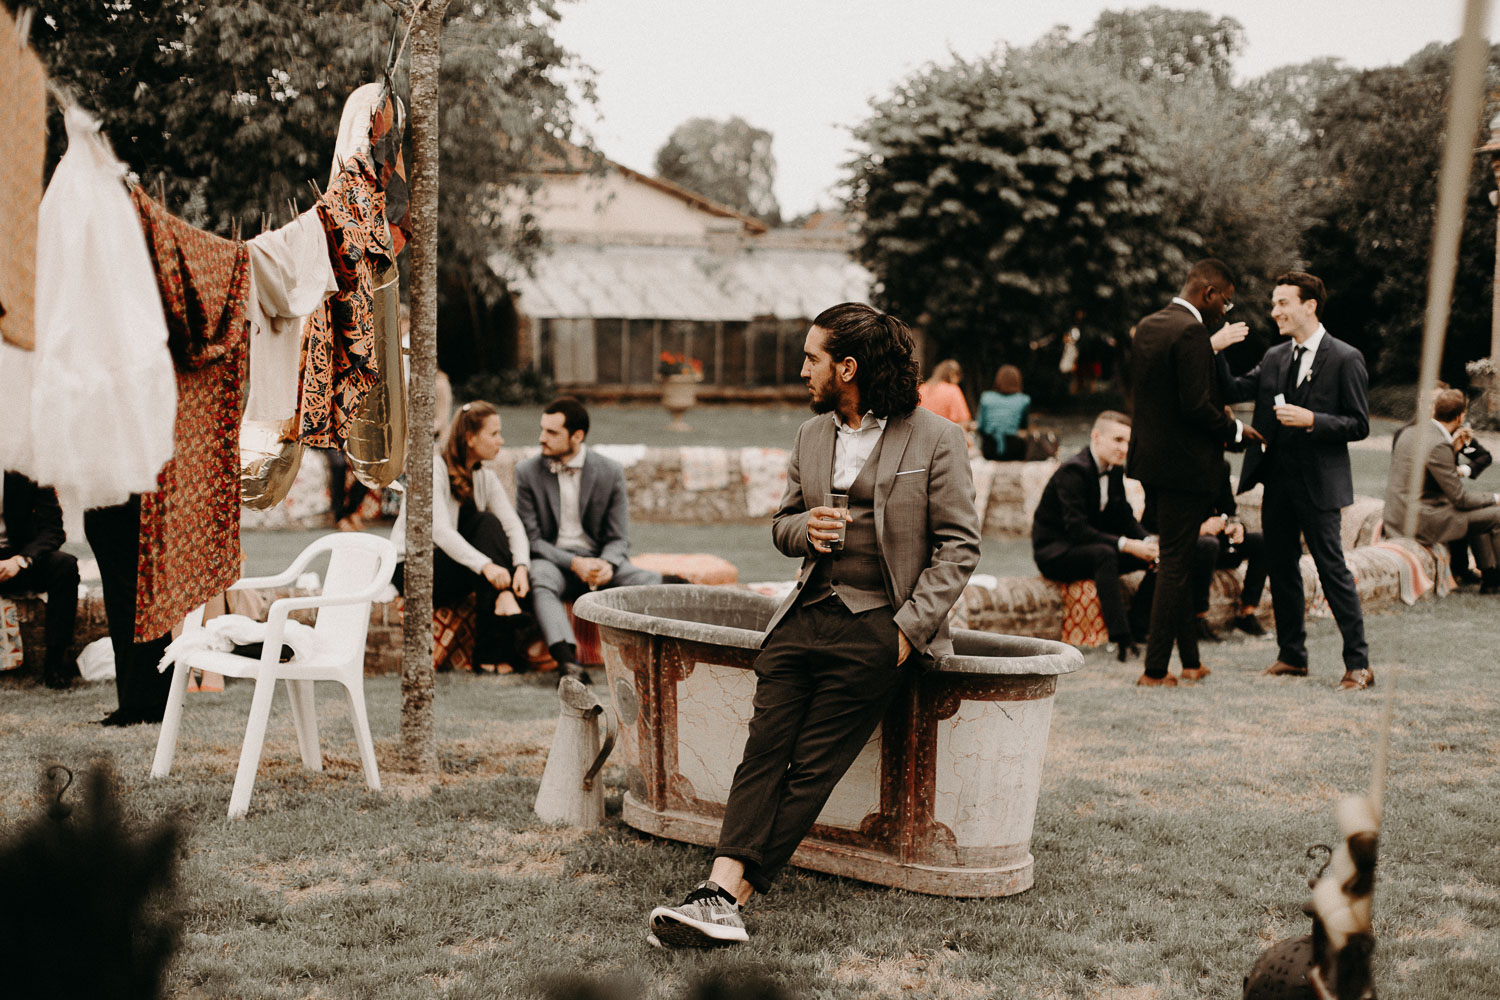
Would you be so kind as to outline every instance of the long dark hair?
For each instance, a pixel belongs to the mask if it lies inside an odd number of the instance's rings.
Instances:
[[[813,325],[827,332],[825,348],[835,361],[851,356],[856,362],[856,384],[859,390],[861,407],[879,417],[904,416],[915,410],[919,402],[918,386],[920,370],[915,354],[915,341],[911,331],[901,320],[861,303],[846,302],[826,309],[813,320]]]
[[[473,470],[477,464],[470,453],[467,439],[469,435],[478,433],[488,418],[498,413],[494,406],[484,401],[474,401],[465,404],[456,412],[451,424],[448,438],[442,454],[446,464],[452,495],[462,503],[473,497]]]

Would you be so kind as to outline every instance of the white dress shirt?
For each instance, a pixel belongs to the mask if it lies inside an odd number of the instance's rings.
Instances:
[[[1317,329],[1302,345],[1294,345],[1294,352],[1296,346],[1300,346],[1304,349],[1294,385],[1300,386],[1308,377],[1317,351],[1326,331],[1320,323]]]
[[[576,455],[564,465],[571,471],[558,474],[560,508],[558,514],[558,536],[555,545],[565,550],[577,553],[591,553],[594,549],[594,543],[586,534],[581,523],[580,492],[582,471],[585,461],[587,446],[581,444]]]
[[[870,412],[864,413],[859,429],[849,428],[835,411],[831,416],[835,423],[836,435],[833,472],[831,482],[832,490],[847,494],[879,440],[886,424],[886,418],[877,418]],[[822,504],[822,498],[814,498],[814,506]]]

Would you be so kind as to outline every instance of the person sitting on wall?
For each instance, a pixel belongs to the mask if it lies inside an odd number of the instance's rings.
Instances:
[[[972,420],[971,413],[960,385],[962,378],[962,369],[957,361],[949,359],[938,363],[933,369],[928,380],[918,386],[919,405],[967,429]]]
[[[1383,531],[1390,537],[1405,534],[1408,511],[1416,504],[1415,539],[1425,546],[1467,538],[1482,572],[1481,594],[1500,593],[1500,494],[1466,489],[1458,469],[1458,457],[1473,435],[1467,425],[1467,400],[1462,390],[1446,389],[1436,393],[1431,420],[1400,429],[1394,439],[1384,513]],[[1410,498],[1408,488],[1414,464],[1422,467],[1419,494]]]
[[[1247,564],[1240,602],[1230,626],[1252,636],[1263,636],[1267,633],[1256,616],[1266,581],[1264,538],[1260,531],[1248,531],[1237,516],[1237,507],[1230,479],[1230,464],[1225,460],[1221,486],[1212,515],[1201,526],[1194,560],[1193,583],[1194,606],[1200,637],[1215,642],[1222,640],[1207,622],[1213,573],[1217,569],[1231,569]]]
[[[628,559],[629,537],[628,498],[623,467],[588,448],[585,442],[590,424],[588,411],[579,400],[564,396],[547,405],[540,419],[540,455],[521,462],[516,469],[517,508],[535,557],[533,602],[539,626],[563,676],[572,676],[588,684],[590,676],[578,662],[576,639],[563,603],[586,592],[612,587],[663,583],[662,574],[635,566]]]
[[[54,489],[41,486],[18,472],[4,471],[0,503],[0,595],[8,596],[37,591],[46,594],[45,639],[43,682],[51,689],[67,688],[77,670],[67,657],[74,633],[80,577],[76,557],[59,550],[66,540],[61,510]]]
[[[1021,432],[1028,426],[1031,398],[1023,391],[1022,374],[1014,364],[999,367],[995,377],[994,388],[981,394],[977,424],[982,455],[988,460],[1015,461],[1025,460],[1026,444]]]
[[[532,589],[529,571],[532,556],[526,531],[496,473],[483,464],[496,456],[504,442],[499,414],[489,403],[477,401],[464,404],[453,417],[445,446],[433,456],[432,473],[433,603],[437,606],[454,606],[471,593],[476,597],[475,641],[472,661],[474,672],[508,673],[529,663],[515,641],[525,615],[524,603]],[[400,511],[390,536],[404,561],[408,494],[403,493]],[[395,581],[398,589],[404,589],[404,562],[398,563]]]
[[[1034,515],[1032,529],[1033,556],[1043,577],[1062,583],[1091,579],[1095,581],[1103,617],[1121,663],[1138,651],[1147,631],[1155,581],[1154,564],[1158,557],[1157,545],[1134,516],[1124,491],[1124,466],[1131,434],[1131,417],[1113,410],[1099,413],[1091,431],[1089,445],[1060,465],[1043,490]],[[1127,611],[1120,576],[1138,570],[1148,570]]]

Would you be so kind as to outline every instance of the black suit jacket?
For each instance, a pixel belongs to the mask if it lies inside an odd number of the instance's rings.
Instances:
[[[4,547],[12,555],[19,554],[33,560],[48,552],[59,550],[65,541],[62,514],[55,492],[51,487],[42,487],[20,473],[8,471],[4,473],[3,512],[7,541]]]
[[[1338,509],[1353,503],[1353,488],[1348,443],[1368,437],[1368,379],[1363,357],[1360,351],[1325,331],[1310,369],[1308,379],[1289,392],[1286,387],[1294,346],[1290,339],[1269,348],[1259,365],[1245,376],[1230,376],[1226,362],[1221,360],[1221,374],[1231,401],[1255,400],[1253,426],[1267,439],[1266,449],[1252,448],[1246,452],[1238,489],[1241,493],[1267,480],[1273,467],[1285,467],[1286,463],[1267,463],[1267,458],[1278,446],[1289,447],[1291,435],[1305,435],[1297,444],[1299,459],[1293,469],[1305,482],[1314,504],[1321,510]],[[1307,429],[1284,427],[1274,416],[1274,396],[1284,392],[1288,401],[1314,412],[1314,425]]]
[[[1235,437],[1235,422],[1224,411],[1224,401],[1207,330],[1184,306],[1174,303],[1139,322],[1133,344],[1133,385],[1134,419],[1127,465],[1129,475],[1148,486],[1211,495],[1216,491],[1225,443]]]
[[[1100,510],[1099,471],[1090,449],[1086,448],[1061,464],[1044,489],[1033,517],[1032,540],[1034,557],[1039,562],[1058,557],[1076,547],[1093,544],[1117,546],[1119,537],[1144,538],[1147,534],[1134,516],[1125,495],[1123,468],[1116,467],[1108,475],[1108,500]]]

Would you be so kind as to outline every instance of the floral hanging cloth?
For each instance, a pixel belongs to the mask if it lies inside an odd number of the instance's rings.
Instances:
[[[192,227],[136,188],[131,191],[154,265],[176,373],[177,399],[173,456],[160,471],[157,491],[141,495],[135,640],[150,641],[169,631],[193,608],[222,592],[238,579],[242,568],[239,523],[239,424],[243,408],[247,353],[246,312],[250,282],[249,253],[245,243],[227,240]]]
[[[390,227],[393,259],[401,254],[410,237],[409,202],[409,191],[402,151],[404,128],[403,106],[398,98],[383,90],[382,99],[371,120],[370,139],[378,186],[385,196],[386,204],[385,215]]]
[[[394,262],[390,234],[385,218],[385,203],[368,149],[353,153],[316,207],[328,239],[331,261],[339,290],[308,317],[303,348],[299,438],[306,446],[323,448],[342,447],[346,438],[348,421],[378,377],[378,363],[375,356],[374,290],[377,275]]]

